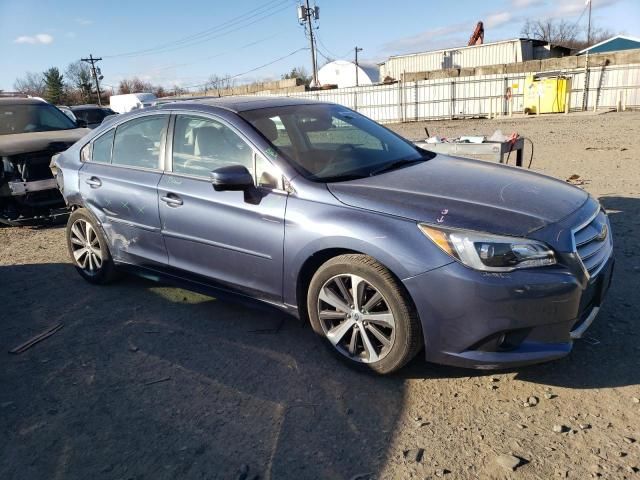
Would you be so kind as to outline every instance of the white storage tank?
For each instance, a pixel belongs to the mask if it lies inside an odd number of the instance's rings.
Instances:
[[[366,85],[371,85],[377,82],[379,74],[377,65],[361,64],[358,66],[351,62],[342,60],[337,60],[324,65],[318,72],[318,79],[321,85],[336,85],[340,88],[344,88],[356,86],[356,68],[357,70],[357,84],[361,86]]]

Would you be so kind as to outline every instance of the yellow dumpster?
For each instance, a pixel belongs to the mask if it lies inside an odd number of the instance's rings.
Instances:
[[[538,76],[530,75],[525,79],[524,98],[524,112],[528,114],[545,113],[557,113],[564,112],[567,93],[570,91],[570,79],[561,75],[549,76]]]

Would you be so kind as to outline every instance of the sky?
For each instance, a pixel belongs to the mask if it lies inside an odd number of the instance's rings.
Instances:
[[[41,72],[55,65],[63,71],[68,64],[90,54],[104,59],[98,64],[104,76],[103,85],[116,87],[120,79],[135,76],[166,87],[176,85],[197,89],[210,75],[233,76],[237,83],[276,79],[296,66],[303,66],[310,72],[309,42],[297,20],[296,0],[190,0],[184,3],[173,0],[145,0],[98,2],[71,0],[0,0],[0,89],[12,90],[15,79],[29,72]],[[493,1],[369,0],[315,0],[320,9],[320,19],[316,23],[320,66],[326,58],[352,60],[355,46],[363,48],[358,57],[364,62],[381,62],[391,55],[466,45],[479,19],[485,24],[485,43],[519,37],[525,19],[562,18],[586,27],[585,0],[497,0]],[[640,38],[640,0],[593,0],[593,23],[598,27]]]

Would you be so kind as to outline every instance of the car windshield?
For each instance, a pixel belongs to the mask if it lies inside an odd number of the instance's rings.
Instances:
[[[241,112],[241,116],[250,123],[270,142],[275,154],[282,155],[305,177],[314,181],[329,182],[349,180],[378,174],[413,163],[429,159],[434,155],[416,147],[411,143],[366,117],[339,105],[323,104],[314,104],[267,108]]]
[[[72,129],[77,128],[75,124],[64,114],[58,108],[46,103],[39,104],[26,104],[0,105],[0,135],[28,133]]]

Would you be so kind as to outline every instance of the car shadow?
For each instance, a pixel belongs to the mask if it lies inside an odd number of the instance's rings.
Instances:
[[[132,277],[106,287],[89,286],[68,263],[0,266],[0,349],[5,352],[61,321],[63,328],[18,356],[1,353],[0,388],[0,478],[209,478],[350,478],[371,473],[375,477],[396,453],[391,450],[393,437],[406,419],[407,380],[490,376],[494,373],[425,364],[421,355],[395,375],[384,377],[349,369],[302,323],[278,311],[218,299]],[[640,214],[640,199],[607,197],[600,199],[610,214],[617,265],[611,290],[596,322],[567,358],[542,365],[510,370],[519,381],[578,389],[617,387],[640,384],[638,328],[640,297],[636,294],[640,264],[636,251]]]
[[[0,373],[0,453],[0,478],[213,478],[349,478],[382,470],[404,401],[404,380],[400,377],[382,377],[348,369],[301,322],[278,311],[229,302],[132,277],[105,287],[90,286],[67,264],[0,266],[0,346],[3,358]],[[7,351],[61,321],[63,328],[18,356]]]

